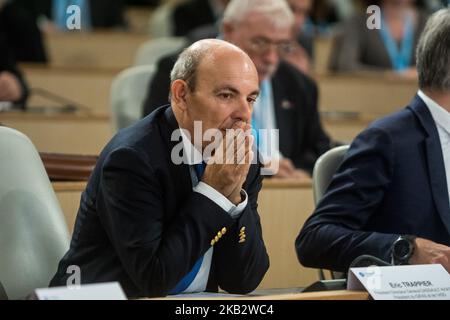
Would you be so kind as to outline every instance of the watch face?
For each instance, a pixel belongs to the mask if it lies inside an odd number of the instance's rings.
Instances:
[[[394,254],[397,259],[404,259],[409,258],[410,251],[410,243],[405,239],[399,239],[396,243],[394,249]]]

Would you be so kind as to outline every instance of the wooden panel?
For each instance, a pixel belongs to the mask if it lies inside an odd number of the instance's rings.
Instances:
[[[213,294],[214,293],[208,294],[203,293],[197,294],[190,294],[174,296],[169,296],[161,298],[144,298],[139,300],[369,300],[370,296],[367,292],[363,291],[336,290],[336,291],[313,292],[307,293],[295,293],[275,295],[252,295],[254,294],[238,296],[240,295],[228,295],[223,293]]]
[[[67,99],[71,101],[76,105],[81,105],[97,112],[110,113],[110,90],[113,79],[119,73],[119,69],[115,70],[94,70],[84,69],[44,67],[29,65],[22,65],[27,81],[32,90],[35,88],[41,88],[49,92]],[[34,94],[33,90],[27,105],[32,106],[60,106],[66,104],[62,101],[57,98],[45,98],[46,93],[40,93],[38,89]]]
[[[270,259],[270,268],[258,289],[271,288],[279,288],[302,287],[309,285],[318,279],[317,270],[302,267],[298,261],[295,250],[295,240],[299,232],[305,221],[314,210],[313,194],[311,183],[285,181],[266,180],[259,196],[259,210],[263,232],[263,236],[268,252]]]
[[[310,182],[266,180],[259,197],[259,211],[261,218],[264,239],[270,259],[270,268],[258,289],[304,287],[318,280],[317,270],[302,267],[297,260],[294,244],[295,239],[303,224],[314,208],[312,190]],[[69,183],[57,182],[53,185],[67,221],[70,232],[72,232],[81,194],[85,187],[85,183]]]
[[[86,186],[86,182],[52,182],[52,185],[60,204],[62,210],[64,214],[69,231],[70,234],[72,234],[77,213],[79,206],[82,191],[83,191]]]
[[[0,113],[0,123],[6,126],[11,127],[20,131],[29,137],[36,147],[39,152],[46,152],[76,154],[98,155],[103,148],[112,136],[112,131],[109,116],[94,114],[37,114],[16,112],[12,113]]]
[[[67,67],[81,67],[122,69],[131,66],[133,63],[136,51],[141,44],[149,39],[149,36],[122,32],[91,32],[90,33],[76,32],[59,33],[45,36],[45,42],[49,55],[52,66]]]
[[[404,107],[411,101],[418,89],[417,82],[396,77],[381,74],[376,76],[369,76],[323,75],[316,76],[320,90],[320,111],[343,112],[353,112],[365,114],[373,114],[384,115],[399,110]]]
[[[353,118],[342,118],[330,116],[326,114],[322,114],[321,121],[322,119],[322,124],[326,132],[335,140],[344,143],[349,143],[362,131],[369,126],[369,124],[378,118],[382,117],[384,115],[377,115],[357,116]]]
[[[314,40],[314,64],[313,69],[315,73],[324,73],[328,71],[329,60],[332,48],[332,41],[331,37],[319,37]]]

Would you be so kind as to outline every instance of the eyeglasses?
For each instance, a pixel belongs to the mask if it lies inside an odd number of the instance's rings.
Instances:
[[[259,37],[260,38],[254,38],[250,40],[250,46],[253,51],[259,53],[265,53],[274,45],[279,56],[285,56],[292,52],[293,48],[292,42],[287,40],[275,42],[268,39]]]

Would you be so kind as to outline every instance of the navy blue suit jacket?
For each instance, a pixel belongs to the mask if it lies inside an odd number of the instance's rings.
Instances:
[[[178,141],[171,141],[171,133],[179,127],[170,106],[160,108],[134,125],[119,132],[108,144],[102,152],[82,197],[69,250],[60,263],[56,274],[51,282],[51,286],[64,286],[69,276],[66,272],[68,265],[78,265],[81,269],[81,283],[119,281],[127,295],[132,297],[165,296],[191,270],[195,263],[210,247],[212,239],[225,227],[228,232],[215,244],[207,291],[217,291],[218,286],[231,293],[248,293],[258,286],[269,266],[269,260],[263,240],[259,216],[257,212],[257,198],[261,185],[260,166],[256,164],[251,165],[247,179],[243,186],[248,195],[248,205],[236,221],[213,201],[199,193],[193,192],[188,164],[175,165],[171,159],[171,151]],[[239,231],[245,225],[246,241],[239,244]]]
[[[414,235],[446,245],[450,245],[450,216],[449,199],[442,152],[439,136],[432,116],[424,102],[417,95],[409,106],[395,114],[374,122],[354,140],[330,186],[311,217],[307,220],[296,241],[296,248],[299,260],[305,266],[341,271],[346,271],[353,260],[362,254],[369,254],[390,262],[390,250],[394,241],[402,234]]]

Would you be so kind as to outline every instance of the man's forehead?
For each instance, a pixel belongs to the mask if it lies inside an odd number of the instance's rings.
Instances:
[[[259,37],[261,38],[265,38],[276,41],[283,40],[290,40],[291,28],[287,27],[283,27],[275,26],[269,18],[260,14],[259,16],[252,16],[247,20],[241,23],[243,24],[240,26],[246,29],[246,35],[255,38]],[[244,36],[244,32],[240,34]]]
[[[253,82],[249,80],[247,84],[245,80],[244,81],[236,82],[226,82],[228,81],[214,83],[213,86],[213,91],[214,93],[218,93],[224,91],[226,91],[238,94],[249,95],[258,95],[259,93],[259,88],[257,83],[250,83]]]

